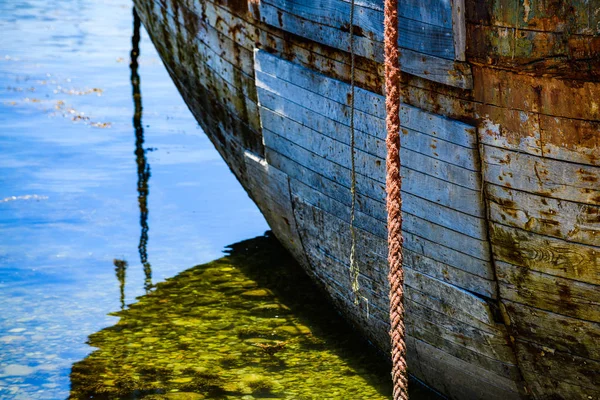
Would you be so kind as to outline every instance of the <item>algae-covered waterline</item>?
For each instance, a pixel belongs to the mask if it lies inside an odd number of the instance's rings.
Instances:
[[[41,0],[17,0],[0,4],[0,311],[0,399],[166,398],[177,399],[223,398],[356,399],[390,398],[389,363],[347,325],[271,234],[262,235],[269,227],[189,113],[144,31],[134,23],[131,2],[125,0],[48,2]],[[412,383],[413,399],[434,398],[432,394]]]

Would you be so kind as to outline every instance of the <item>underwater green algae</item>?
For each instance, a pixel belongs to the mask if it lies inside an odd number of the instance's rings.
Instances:
[[[89,336],[89,344],[99,349],[73,366],[71,373],[71,398],[219,399],[285,398],[289,399],[383,399],[391,396],[389,365],[330,308],[325,299],[295,262],[272,236],[267,235],[230,246],[228,255],[216,261],[190,269],[156,286],[154,290],[126,309],[114,314],[120,317],[119,323]]]

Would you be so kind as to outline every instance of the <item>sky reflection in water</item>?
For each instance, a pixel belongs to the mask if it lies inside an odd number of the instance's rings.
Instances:
[[[64,398],[68,395],[70,364],[84,358],[93,349],[86,345],[87,336],[118,321],[106,314],[121,308],[119,283],[115,275],[114,258],[128,261],[124,300],[127,304],[143,293],[149,277],[156,283],[192,266],[220,257],[225,245],[264,233],[268,226],[187,110],[146,35],[142,34],[139,71],[143,100],[143,118],[132,124],[133,108],[130,60],[132,25],[131,3],[127,1],[20,1],[0,2],[0,251],[0,398]],[[149,212],[140,216],[140,205]]]
[[[389,368],[329,309],[323,308],[324,301],[272,237],[259,237],[233,246],[228,257],[193,269],[189,268],[221,257],[224,246],[260,235],[269,227],[187,110],[143,29],[137,36],[129,0],[92,1],[0,0],[0,283],[0,398],[29,399],[60,399],[71,395],[75,398],[160,398],[171,389],[205,393],[210,398],[389,398]],[[413,383],[411,399],[434,399],[433,395]],[[167,397],[193,399],[205,397],[197,393],[189,397]]]

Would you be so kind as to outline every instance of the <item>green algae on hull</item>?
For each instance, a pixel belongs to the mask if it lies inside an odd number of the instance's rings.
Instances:
[[[268,235],[233,245],[226,257],[185,271],[175,277],[157,285],[155,289],[125,310],[115,313],[121,319],[116,325],[102,330],[90,336],[89,344],[99,349],[73,366],[71,373],[71,398],[218,399],[263,398],[314,399],[382,399],[389,398],[391,389],[388,364],[363,341],[359,339],[333,310],[324,306],[326,300],[299,267],[272,236]]]

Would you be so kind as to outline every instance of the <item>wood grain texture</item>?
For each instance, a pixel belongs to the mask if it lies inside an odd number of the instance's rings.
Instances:
[[[459,359],[441,351],[423,341],[409,337],[407,341],[408,347],[408,358],[418,365],[418,369],[414,371],[415,375],[431,386],[444,388],[446,393],[453,398],[474,400],[495,399],[499,400],[506,399],[518,399],[523,398],[514,381],[503,379],[480,368],[475,367]],[[412,366],[409,360],[409,369]]]
[[[526,378],[531,384],[538,398],[550,398],[557,395],[567,399],[567,395],[574,399],[596,399],[600,394],[598,387],[600,380],[600,362],[557,351],[542,345],[538,345],[524,341],[517,341],[516,347],[519,364]],[[556,390],[562,385],[568,386],[568,390],[561,388],[562,393]],[[539,371],[545,371],[541,375]]]
[[[494,185],[488,185],[486,191],[489,202],[490,216],[493,221],[543,235],[550,236],[568,241],[600,247],[600,207],[592,205],[578,203],[530,194],[529,193]]]
[[[527,268],[515,266],[504,262],[497,261],[495,265],[498,278],[500,282],[500,294],[502,298],[559,314],[594,322],[600,322],[600,286],[571,280],[529,270]]]
[[[534,343],[538,343],[566,354],[572,354],[581,357],[600,361],[600,324],[558,314],[507,300],[503,300],[502,305],[508,316],[512,331],[519,337],[523,337]]]
[[[456,267],[446,264],[443,260],[451,261],[456,259],[451,251],[434,253],[427,246],[427,241],[411,234],[413,244],[411,248],[415,251],[405,249],[405,262],[413,268],[434,277],[490,298],[496,298],[496,283],[465,271],[465,266]],[[329,180],[289,159],[274,152],[269,152],[271,164],[289,172],[290,176],[330,197],[337,199],[348,207],[351,200],[349,189]],[[403,193],[405,210],[423,218],[429,218],[439,212],[445,213],[448,209],[442,207],[438,209],[423,206],[427,204],[437,207],[434,203],[424,201],[407,193]],[[375,254],[371,264],[379,265],[384,271],[387,261],[387,251],[381,243],[386,243],[381,237],[377,239],[359,247],[361,254]],[[385,215],[385,208],[384,204],[358,194],[357,209],[360,213],[382,219]],[[334,238],[325,239],[327,243],[346,243],[347,238],[343,235],[339,235]],[[472,268],[482,268],[481,264],[475,264]],[[430,257],[439,257],[442,261],[437,260]],[[366,231],[360,231],[365,235],[369,235]],[[474,259],[465,259],[468,263]],[[464,218],[463,214],[458,218]],[[366,267],[361,266],[361,270]]]
[[[455,59],[459,61],[466,61],[466,44],[467,40],[466,27],[466,13],[465,0],[451,0],[451,13]]]
[[[428,21],[437,22],[447,21],[444,25],[428,23],[418,19],[422,13],[411,14],[409,9],[399,12],[399,46],[405,48],[446,59],[454,60],[454,47],[452,27],[448,23],[451,19],[449,6],[444,17],[443,13],[437,21],[434,17],[427,17]],[[306,21],[304,26],[317,25],[308,29],[319,29],[319,25],[333,28],[341,32],[349,32],[350,14],[351,3],[341,0],[268,0],[261,2],[261,11],[267,4],[276,8],[278,13],[285,13],[301,18]],[[383,12],[356,4],[355,9],[355,24],[360,30],[356,37],[364,38],[376,42],[383,42]],[[348,36],[346,38],[342,45],[348,43]],[[402,10],[401,3],[398,8]]]
[[[467,291],[416,271],[418,265],[415,265],[414,272],[408,280],[410,286],[423,295],[415,295],[415,301],[454,318],[458,318],[465,323],[494,333],[496,324],[487,303]],[[350,242],[347,234],[350,228],[348,222],[307,202],[301,194],[296,195],[294,189],[296,185],[292,184],[296,214],[300,230],[304,238],[305,246],[320,249],[339,261],[348,265],[348,252],[350,248]],[[380,285],[386,285],[387,265],[384,257],[386,249],[386,240],[357,228],[357,246],[360,256],[358,260],[361,271],[369,274],[374,281],[378,281]],[[424,300],[421,296],[426,296],[429,300]]]
[[[412,335],[435,345],[454,357],[471,362],[473,368],[491,372],[487,377],[505,382],[501,377],[508,379],[517,379],[518,373],[514,365],[511,351],[505,333],[497,328],[487,304],[471,294],[411,269],[407,268],[406,280],[409,317],[408,321]],[[295,185],[292,180],[292,188],[297,218],[307,253],[314,264],[325,266],[316,272],[326,283],[326,287],[336,287],[334,295],[340,297],[347,309],[357,308],[352,302],[352,294],[348,293],[350,282],[349,264],[347,257],[349,246],[346,233],[349,228],[348,223],[343,222],[340,229],[333,222],[337,217],[305,202],[306,197],[304,193],[296,193],[294,189]],[[381,289],[378,285],[385,284],[385,263],[382,259],[383,268],[378,270],[364,269],[364,264],[360,264],[361,271],[366,271],[370,274],[379,273],[382,277],[378,284],[363,273],[359,277],[360,287],[358,294],[361,315],[381,320],[387,316],[387,301],[380,298]],[[486,326],[487,330],[481,331],[473,326],[475,320]],[[457,327],[457,317],[469,322]],[[376,238],[381,244],[385,245],[385,240]],[[345,246],[338,247],[345,237]],[[361,260],[365,254],[359,250]],[[439,312],[431,310],[432,304]],[[323,240],[323,235],[327,236],[328,240]]]
[[[491,240],[495,259],[532,270],[555,276],[596,285],[600,284],[600,250],[596,247],[577,244],[554,238],[537,234],[495,223],[490,223]]]
[[[445,57],[424,53],[431,46],[427,42],[413,39],[418,38],[419,30],[414,26],[405,32],[405,37],[409,37],[417,45],[410,45],[402,50],[401,59],[404,72],[414,74],[438,82],[463,88],[471,88],[473,83],[470,68],[467,64],[454,61],[454,55]],[[334,48],[349,51],[348,28],[340,29],[325,25],[305,19],[267,3],[261,2],[260,7],[261,22],[300,36],[316,42],[325,44]],[[355,36],[355,54],[372,59],[378,62],[383,62],[383,50],[381,42],[372,40],[365,36]],[[425,24],[421,27],[433,27],[430,29],[448,29]],[[453,54],[453,41],[450,29],[448,42],[452,45]],[[438,39],[445,37],[436,34]],[[345,2],[338,0],[341,4]]]
[[[576,164],[506,150],[490,146],[485,146],[483,151],[485,180],[494,184],[527,192],[547,197],[594,205],[600,205],[600,167]]]
[[[292,208],[292,203],[289,185],[289,179],[286,174],[267,164],[265,160],[247,151],[243,155],[247,173],[246,185],[248,192],[259,207],[277,238],[304,268],[308,267],[308,263],[297,228]]]
[[[600,108],[597,100],[600,96],[600,83],[595,80],[589,81],[574,81],[570,79],[559,79],[547,76],[534,76],[530,74],[520,74],[512,71],[493,68],[486,66],[473,66],[473,75],[475,84],[473,95],[479,102],[509,109],[532,112],[537,112],[549,116],[594,121],[600,121]]]

